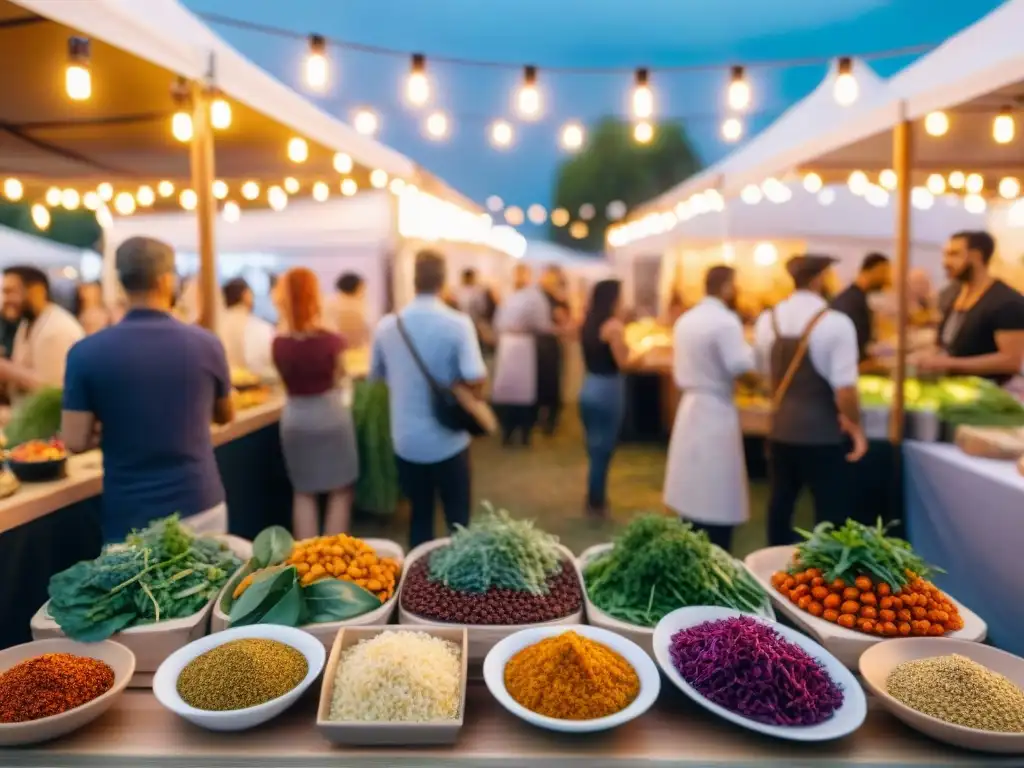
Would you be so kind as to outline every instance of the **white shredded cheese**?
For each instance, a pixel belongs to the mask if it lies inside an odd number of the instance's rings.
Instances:
[[[371,639],[362,641],[344,651],[339,662],[334,683],[330,715],[331,721],[392,722],[420,722],[457,719],[461,686],[461,649],[451,642],[421,632],[401,631],[387,631]]]

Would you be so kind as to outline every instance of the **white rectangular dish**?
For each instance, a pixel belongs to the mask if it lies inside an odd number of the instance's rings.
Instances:
[[[399,600],[400,592],[406,571],[404,550],[399,544],[390,540],[369,538],[362,540],[374,549],[378,556],[393,559],[399,563],[400,572],[395,594],[378,608],[356,617],[342,621],[306,625],[299,628],[318,638],[329,652],[341,628],[389,624]],[[228,616],[222,609],[222,600],[235,586],[244,573],[240,572],[228,582],[214,603],[211,618],[211,632],[222,631],[230,627]]]
[[[129,684],[130,688],[147,688],[151,686],[153,676],[162,662],[175,651],[208,633],[210,614],[218,597],[210,600],[201,610],[191,616],[145,625],[131,627],[114,634],[111,639],[123,645],[133,652],[136,658],[135,672]],[[36,613],[29,623],[34,641],[66,637],[59,626],[50,616],[47,601]],[[252,542],[231,535],[219,536],[236,555],[244,561],[252,556]],[[235,579],[233,575],[228,584]]]
[[[890,638],[872,636],[859,631],[844,628],[817,617],[799,608],[787,599],[771,585],[771,577],[775,572],[787,569],[791,564],[795,550],[794,546],[781,546],[762,549],[750,554],[744,561],[748,569],[768,593],[778,609],[799,628],[813,637],[848,668],[856,669],[862,653],[877,643]],[[950,600],[957,608],[964,622],[964,628],[946,636],[955,639],[976,642],[982,642],[987,634],[987,625],[982,619],[947,593]]]

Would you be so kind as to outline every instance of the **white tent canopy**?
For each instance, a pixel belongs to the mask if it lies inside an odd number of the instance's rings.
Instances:
[[[91,251],[76,248],[24,233],[20,231],[0,226],[0,268],[21,264],[32,265],[44,270],[71,268],[79,270],[84,254],[96,255]]]

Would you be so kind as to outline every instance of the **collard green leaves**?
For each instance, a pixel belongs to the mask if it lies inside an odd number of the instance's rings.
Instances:
[[[283,562],[288,558],[294,547],[294,540],[289,531],[282,526],[273,526],[260,531],[253,543],[253,557],[258,568],[263,568]]]
[[[323,579],[303,588],[307,613],[306,623],[322,623],[347,620],[364,614],[381,606],[381,602],[377,596],[352,582],[335,579]]]

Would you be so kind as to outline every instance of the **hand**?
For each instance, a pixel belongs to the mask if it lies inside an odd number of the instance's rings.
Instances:
[[[923,372],[936,373],[940,373],[949,370],[950,366],[950,360],[948,355],[936,352],[923,352],[913,356],[908,360],[908,364]]]
[[[845,416],[840,413],[839,422],[841,430],[851,438],[853,445],[851,452],[847,454],[846,460],[851,463],[855,463],[861,460],[868,450],[868,442],[861,426],[851,421]]]

